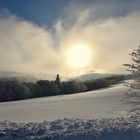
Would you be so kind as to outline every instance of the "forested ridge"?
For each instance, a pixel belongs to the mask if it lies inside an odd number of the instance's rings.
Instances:
[[[60,79],[57,79],[53,81],[45,80],[39,80],[34,83],[32,82],[19,82],[18,80],[10,79],[5,80],[1,79],[0,82],[0,102],[9,101],[21,100],[26,99],[40,97],[52,96],[56,95],[71,94],[75,93],[88,91],[103,88],[108,87],[113,84],[115,84],[119,82],[128,78],[127,76],[121,75],[117,75],[113,76],[97,79],[82,82],[70,81],[62,81],[61,83]]]

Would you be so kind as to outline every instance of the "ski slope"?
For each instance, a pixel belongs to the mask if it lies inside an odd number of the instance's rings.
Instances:
[[[131,107],[132,106],[122,101],[122,98],[126,91],[125,86],[124,88],[123,84],[119,84],[109,88],[92,91],[88,92],[80,93],[69,95],[64,95],[49,97],[32,99],[20,101],[10,102],[0,103],[0,121],[9,120],[7,121],[18,122],[40,122],[44,120],[51,121],[58,119],[68,118],[69,119],[77,119],[75,118],[82,119],[89,119],[106,118],[127,117],[127,113],[130,109]]]

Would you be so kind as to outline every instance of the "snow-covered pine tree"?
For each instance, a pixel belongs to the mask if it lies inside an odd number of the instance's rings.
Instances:
[[[130,72],[132,74],[133,80],[132,81],[127,83],[126,85],[131,89],[129,90],[136,89],[139,93],[140,91],[140,47],[139,45],[138,49],[132,51],[132,53],[128,54],[131,56],[132,62],[131,64],[125,64],[123,65],[127,67],[127,69],[126,70]]]

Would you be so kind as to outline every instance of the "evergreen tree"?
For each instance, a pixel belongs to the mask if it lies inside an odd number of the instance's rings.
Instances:
[[[61,82],[59,74],[58,75],[57,73],[55,82],[59,87],[60,89],[61,87]]]

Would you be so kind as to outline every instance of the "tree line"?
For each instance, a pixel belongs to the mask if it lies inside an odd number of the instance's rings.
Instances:
[[[75,93],[88,91],[107,87],[113,84],[115,84],[127,78],[123,75],[114,75],[116,76],[112,76],[100,79],[87,81],[83,82],[69,81],[57,82],[59,81],[40,80],[35,83],[30,82],[22,83],[18,82],[20,81],[12,80],[0,80],[0,102],[9,101],[21,100],[26,99],[40,97],[52,96],[56,95],[71,94]]]

